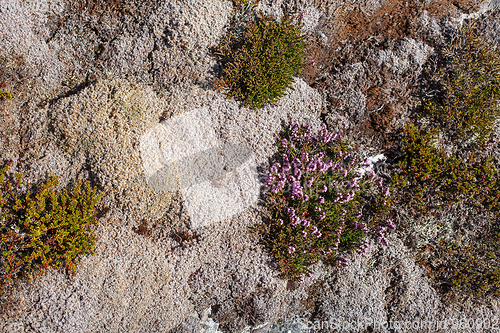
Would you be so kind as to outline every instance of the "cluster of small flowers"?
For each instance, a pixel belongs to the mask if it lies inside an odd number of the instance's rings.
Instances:
[[[281,136],[276,136],[281,160],[272,165],[264,181],[268,186],[267,202],[276,223],[271,225],[271,232],[274,236],[274,254],[278,256],[284,269],[296,277],[307,271],[307,264],[311,264],[319,260],[331,260],[337,258],[339,252],[346,249],[343,244],[351,244],[353,239],[358,242],[357,253],[366,253],[369,243],[364,238],[370,234],[377,237],[385,244],[387,243],[384,232],[395,228],[393,222],[387,219],[388,227],[372,226],[362,212],[363,206],[358,200],[368,188],[378,188],[383,206],[387,205],[389,189],[383,185],[383,180],[372,171],[368,175],[360,174],[360,160],[356,155],[345,150],[341,133],[331,133],[324,124],[317,135],[312,135],[310,125],[290,124]],[[339,265],[343,267],[349,263],[343,257]],[[343,239],[350,240],[343,243]]]
[[[349,263],[348,259],[347,259],[343,257],[339,257],[336,261],[336,264],[340,267],[345,268],[347,267]]]
[[[387,228],[383,226],[379,226],[375,229],[378,231],[377,235],[378,239],[382,242],[382,244],[386,246],[388,245],[388,241],[386,237],[385,236],[385,232],[387,229]]]
[[[360,256],[366,254],[369,249],[369,243],[368,239],[364,238],[359,244],[359,247],[357,253]]]

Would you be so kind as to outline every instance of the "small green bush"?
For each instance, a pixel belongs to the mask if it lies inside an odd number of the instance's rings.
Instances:
[[[290,86],[293,81],[293,75],[300,72],[304,64],[303,59],[305,55],[304,50],[306,43],[301,35],[300,20],[299,25],[293,24],[294,18],[286,14],[278,23],[268,16],[262,15],[246,25],[243,35],[238,38],[228,35],[221,45],[218,53],[223,64],[223,76],[214,82],[214,86],[221,90],[226,89],[229,97],[236,97],[242,100],[245,105],[259,108],[268,103],[275,103],[285,92],[286,88]]]
[[[83,190],[81,180],[71,193],[63,189],[59,194],[54,191],[57,181],[57,177],[50,176],[49,180],[36,187],[33,191],[20,195],[20,190],[23,183],[21,174],[15,174],[15,181],[10,181],[6,174],[8,166],[0,169],[0,249],[2,253],[0,263],[0,273],[1,289],[16,279],[31,279],[33,275],[43,275],[49,267],[59,270],[64,268],[75,273],[74,259],[81,254],[93,253],[96,237],[92,232],[91,225],[96,223],[94,208],[102,196],[87,183]]]
[[[10,100],[14,99],[13,98],[10,92],[8,91],[3,91],[1,88],[0,91],[0,100],[5,100],[5,99]]]
[[[430,215],[436,216],[439,222],[437,227],[451,219],[459,221],[453,225],[453,233],[444,239],[433,240],[426,248],[432,252],[431,258],[427,262],[432,271],[431,275],[438,284],[447,284],[455,290],[478,294],[496,293],[500,292],[500,262],[497,258],[500,254],[500,182],[498,178],[498,160],[482,151],[471,152],[467,157],[459,156],[464,152],[460,150],[449,156],[443,149],[436,147],[437,129],[426,131],[412,125],[408,125],[403,136],[401,151],[403,155],[399,163],[399,172],[393,176],[393,192],[397,198],[397,205],[404,205],[413,208],[413,219],[418,220]],[[409,227],[402,222],[398,223],[404,228]]]
[[[402,157],[399,163],[400,172],[394,175],[394,184],[400,189],[405,189],[408,204],[415,207],[424,212],[434,209],[442,209],[444,205],[448,205],[453,202],[465,201],[466,205],[497,211],[499,207],[498,191],[500,187],[494,158],[481,153],[477,154],[471,153],[467,156],[459,156],[465,151],[461,150],[449,156],[443,148],[438,148],[434,145],[437,140],[438,130],[434,128],[428,131],[420,129],[413,125],[407,125],[403,136],[401,149]]]
[[[340,255],[347,250],[354,250],[360,255],[366,252],[368,248],[367,236],[371,235],[379,239],[382,243],[387,244],[385,233],[395,229],[394,223],[387,218],[389,189],[383,185],[383,181],[372,171],[362,174],[363,163],[350,149],[340,133],[335,134],[328,131],[325,126],[316,136],[312,134],[309,126],[290,124],[277,139],[278,149],[278,162],[273,164],[265,181],[269,190],[266,195],[270,221],[265,230],[265,241],[276,258],[286,278],[294,280],[309,272],[309,266],[319,261],[345,266],[348,261]]]

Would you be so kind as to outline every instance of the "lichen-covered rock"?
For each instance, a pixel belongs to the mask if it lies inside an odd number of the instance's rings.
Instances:
[[[0,14],[0,61],[2,65],[0,71],[0,81],[9,85],[7,90],[17,88],[23,92],[24,96],[28,95],[32,98],[38,98],[42,95],[57,89],[67,68],[52,51],[45,41],[48,36],[48,31],[44,26],[48,20],[48,15],[61,13],[63,9],[63,3],[49,0],[26,3],[22,1],[12,0],[7,1],[3,0],[0,4],[2,10]],[[16,87],[17,81],[16,72],[25,73],[31,82],[29,87]],[[18,93],[13,96],[19,98]]]
[[[394,235],[390,238],[388,247],[372,243],[371,248],[367,255],[357,258],[348,269],[339,272],[325,281],[322,285],[317,321],[329,322],[356,331],[371,330],[375,332],[389,332],[391,327],[397,331],[408,332],[420,332],[428,329],[434,332],[449,332],[453,330],[452,325],[460,324],[460,320],[466,318],[473,324],[468,324],[471,332],[482,332],[487,327],[475,325],[479,319],[489,322],[498,315],[500,309],[478,304],[469,303],[454,307],[450,307],[443,303],[435,289],[430,286],[430,282],[424,270],[416,264],[412,255],[405,247],[399,239]]]
[[[86,167],[93,178],[107,190],[108,196],[102,203],[111,209],[100,220],[96,233],[99,238],[95,256],[83,258],[78,264],[78,274],[72,278],[53,272],[37,280],[25,289],[13,291],[12,299],[26,305],[22,313],[10,318],[3,317],[1,327],[14,332],[30,325],[39,329],[70,332],[119,330],[161,332],[175,328],[194,311],[201,315],[206,308],[213,305],[212,318],[222,326],[235,331],[298,311],[301,300],[307,298],[308,283],[288,291],[286,281],[282,280],[268,253],[249,232],[249,227],[262,222],[263,214],[256,202],[239,214],[192,232],[185,227],[189,222],[182,199],[175,204],[181,210],[173,212],[170,203],[171,193],[149,189],[140,149],[140,137],[157,124],[159,115],[166,109],[174,115],[181,115],[208,106],[210,111],[206,116],[222,146],[228,143],[247,145],[262,165],[275,151],[275,134],[288,119],[309,122],[319,128],[318,114],[323,104],[321,96],[299,79],[276,108],[268,107],[259,113],[239,106],[238,102],[226,99],[222,94],[194,87],[190,90],[167,98],[146,87],[121,80],[97,82],[76,94],[59,100],[49,107],[50,132],[66,159],[82,158],[85,162],[79,167]]]
[[[168,193],[156,192],[148,187],[143,168],[140,152],[140,137],[150,128],[157,124],[161,114],[165,112],[165,104],[151,89],[122,80],[101,81],[82,90],[79,94],[60,99],[49,108],[50,127],[59,145],[66,153],[69,159],[74,159],[78,156],[84,156],[86,167],[100,188],[107,193],[105,200],[106,204],[122,208],[131,213],[137,218],[149,218],[158,219],[166,213],[170,198]]]
[[[361,317],[385,321],[478,319],[498,318],[498,302],[482,305],[466,302],[449,307],[439,296],[401,241],[394,236],[386,248],[374,242],[368,255],[349,258],[352,264],[344,271],[317,264],[303,284],[283,281],[276,264],[250,227],[265,222],[265,212],[257,202],[233,215],[194,230],[189,229],[189,214],[181,195],[150,188],[140,148],[140,137],[164,120],[201,109],[207,109],[206,121],[220,146],[231,144],[248,147],[259,167],[265,167],[276,152],[274,135],[286,121],[307,122],[317,130],[325,119],[334,128],[336,120],[373,122],[381,126],[360,128],[362,133],[389,132],[401,125],[410,107],[405,100],[414,76],[418,75],[434,44],[442,43],[447,32],[446,15],[471,14],[478,1],[434,2],[379,0],[361,1],[261,1],[258,8],[278,18],[288,9],[303,11],[306,35],[328,51],[315,53],[316,66],[308,59],[312,79],[296,79],[293,86],[274,108],[269,106],[254,111],[208,88],[218,69],[210,48],[217,44],[234,14],[232,1],[175,0],[171,1],[142,0],[103,1],[38,1],[0,0],[0,79],[15,98],[0,105],[0,157],[17,161],[16,170],[27,173],[27,178],[37,182],[50,171],[61,177],[63,186],[79,178],[90,178],[106,192],[95,233],[99,236],[95,255],[81,258],[74,277],[55,271],[10,291],[1,298],[0,332],[185,332],[215,329],[237,332],[273,330],[269,323],[301,313],[303,320],[355,320]],[[498,10],[482,23],[488,37],[496,41]],[[210,170],[195,177],[211,177],[219,171]],[[341,61],[329,55],[340,51]],[[385,328],[371,327],[376,332],[385,332]]]

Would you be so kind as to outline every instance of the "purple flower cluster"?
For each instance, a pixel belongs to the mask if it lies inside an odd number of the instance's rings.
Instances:
[[[339,257],[336,262],[336,264],[340,267],[345,268],[347,267],[349,263],[348,259],[347,259],[343,257]]]
[[[366,254],[369,249],[369,242],[366,238],[361,241],[360,240],[359,246],[357,252],[358,255],[362,255]]]
[[[385,232],[387,229],[387,228],[383,226],[380,226],[376,228],[377,232],[377,236],[380,241],[381,241],[383,245],[387,246],[388,245],[388,241],[386,237],[385,236]]]
[[[363,213],[365,204],[360,199],[367,196],[368,190],[373,189],[379,203],[384,207],[389,197],[389,189],[383,185],[383,180],[372,171],[366,175],[360,175],[359,168],[364,164],[352,151],[347,151],[342,134],[329,132],[325,124],[315,136],[308,125],[289,124],[281,135],[277,136],[280,160],[272,165],[264,181],[269,189],[266,197],[272,220],[277,222],[271,224],[270,232],[274,254],[279,260],[284,271],[289,278],[297,278],[308,271],[307,266],[321,260],[336,260],[340,267],[348,266],[347,259],[340,257],[340,252],[350,248],[360,255],[368,250],[368,241],[366,237],[370,235],[378,238],[386,245],[385,231],[394,231],[395,226],[391,220],[376,218]]]

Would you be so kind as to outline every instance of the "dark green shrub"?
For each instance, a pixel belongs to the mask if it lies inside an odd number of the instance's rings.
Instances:
[[[244,32],[240,37],[227,36],[220,47],[219,51],[220,59],[223,64],[223,77],[214,81],[214,86],[219,89],[226,89],[229,97],[236,97],[242,100],[245,105],[259,108],[268,103],[275,103],[285,92],[286,88],[290,86],[293,81],[293,75],[300,72],[304,64],[303,59],[305,55],[304,50],[306,43],[301,35],[300,20],[298,25],[293,23],[294,19],[286,14],[279,22],[275,22],[271,17],[261,15],[246,25]]]
[[[435,119],[448,134],[461,140],[473,138],[479,143],[484,142],[491,132],[494,122],[500,115],[500,57],[496,50],[482,38],[477,36],[470,26],[465,26],[458,35],[444,51],[446,66],[437,71],[434,78],[439,88],[438,96],[424,100],[425,105],[424,114]]]
[[[96,223],[94,208],[102,196],[87,183],[83,189],[81,180],[71,193],[65,190],[58,193],[54,191],[58,178],[51,176],[49,180],[36,187],[33,191],[23,194],[19,194],[22,183],[22,174],[15,174],[15,181],[10,181],[6,174],[8,166],[0,170],[0,246],[1,254],[0,277],[2,289],[9,283],[17,279],[31,279],[33,275],[44,275],[47,268],[66,269],[73,273],[75,272],[74,259],[81,254],[93,253],[96,237],[92,232],[91,225]]]
[[[340,133],[335,134],[327,131],[326,126],[316,135],[312,134],[309,126],[290,124],[278,138],[278,161],[270,169],[265,182],[268,186],[266,197],[270,220],[265,230],[265,241],[276,258],[283,272],[288,279],[296,279],[309,272],[309,266],[319,261],[346,266],[348,261],[340,255],[347,250],[354,250],[360,255],[366,252],[368,248],[367,236],[371,235],[379,239],[382,243],[387,244],[385,233],[395,229],[394,224],[387,217],[389,189],[383,185],[382,179],[372,172],[361,174],[363,163],[349,148]]]

